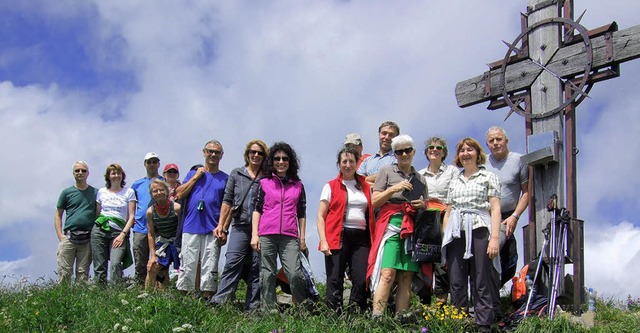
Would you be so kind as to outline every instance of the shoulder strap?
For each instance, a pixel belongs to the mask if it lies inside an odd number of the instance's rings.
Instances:
[[[245,192],[243,197],[239,205],[237,206],[242,207],[249,192],[250,192],[251,188],[258,178],[259,178],[257,173],[256,175],[252,181],[251,182],[249,186],[247,191]]]

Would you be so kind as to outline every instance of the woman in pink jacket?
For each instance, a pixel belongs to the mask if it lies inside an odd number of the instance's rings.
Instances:
[[[299,251],[305,251],[307,247],[305,241],[306,217],[306,197],[304,187],[298,176],[299,163],[295,152],[291,146],[284,142],[277,142],[269,149],[268,169],[266,177],[260,180],[259,189],[257,195],[254,199],[254,205],[252,217],[252,232],[251,245],[253,249],[260,252],[261,263],[260,276],[260,290],[262,307],[266,309],[274,308],[276,304],[276,282],[277,264],[276,260],[278,256],[291,287],[294,302],[301,304],[305,298],[305,282],[298,273],[299,264],[298,255]]]

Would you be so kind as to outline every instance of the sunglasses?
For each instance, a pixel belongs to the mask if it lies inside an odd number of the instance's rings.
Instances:
[[[248,155],[256,155],[256,154],[260,156],[264,156],[266,154],[262,151],[250,150],[248,151]]]
[[[86,169],[75,169],[74,172],[77,173],[86,173],[89,171]]]
[[[153,164],[158,164],[159,162],[159,160],[153,159],[149,160],[147,160],[146,163],[150,165]]]
[[[217,156],[222,154],[222,151],[218,150],[210,149],[206,149],[205,147],[204,151],[209,155],[213,155]]]
[[[285,156],[277,156],[272,159],[275,161],[289,162],[289,157]]]
[[[427,149],[431,150],[435,149],[440,151],[444,149],[444,147],[443,146],[429,145],[428,147],[427,145]]]
[[[408,147],[408,148],[397,150],[394,151],[395,155],[401,156],[406,153],[407,155],[411,154],[411,152],[415,149],[412,147]]]
[[[169,169],[171,170],[167,170],[166,173],[172,174],[176,174],[180,173],[178,171],[174,169]]]

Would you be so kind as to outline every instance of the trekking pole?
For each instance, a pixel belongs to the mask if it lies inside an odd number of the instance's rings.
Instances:
[[[544,250],[547,246],[549,242],[549,231],[550,225],[548,224],[546,228],[542,231],[545,239],[542,246],[538,260],[536,268],[534,277],[526,304],[525,308],[524,317],[526,319],[531,301],[532,297],[536,290],[536,286],[544,254]]]
[[[552,212],[551,225],[551,230],[550,237],[548,258],[549,262],[549,275],[548,280],[551,284],[555,277],[554,275],[556,266],[556,261],[555,263],[557,248],[556,250],[557,229],[556,231],[557,217],[557,195],[553,194],[547,207],[547,211]],[[551,298],[551,288],[549,288],[547,297]]]
[[[555,310],[558,294],[558,286],[559,282],[561,265],[564,263],[565,237],[567,233],[568,223],[571,219],[569,213],[563,208],[560,213],[560,233],[559,233],[557,249],[559,250],[557,254],[558,265],[556,266],[556,270],[554,275],[554,279],[552,283],[552,292],[550,300],[550,319],[553,319],[555,314]]]

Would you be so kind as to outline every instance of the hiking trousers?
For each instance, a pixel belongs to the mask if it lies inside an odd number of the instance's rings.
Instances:
[[[260,253],[261,262],[260,275],[260,294],[262,306],[268,309],[276,306],[276,289],[277,257],[279,256],[285,274],[290,284],[293,301],[300,305],[305,299],[305,283],[299,273],[300,263],[298,258],[299,252],[299,242],[298,238],[282,235],[267,235],[259,237],[261,250]]]
[[[467,312],[469,309],[468,294],[469,278],[473,286],[472,291],[472,296],[474,303],[475,323],[479,325],[489,325],[494,322],[495,314],[495,305],[498,304],[496,298],[499,294],[499,276],[486,252],[489,241],[489,233],[488,228],[482,227],[472,230],[472,242],[471,249],[473,256],[468,259],[463,259],[465,248],[465,231],[461,232],[460,238],[456,238],[450,243],[446,245],[446,260],[449,270],[451,300],[454,306]]]

